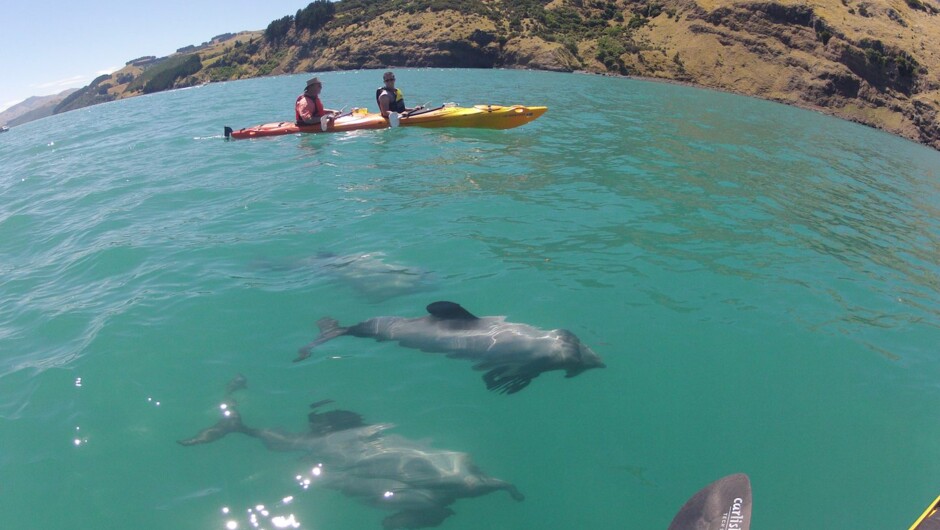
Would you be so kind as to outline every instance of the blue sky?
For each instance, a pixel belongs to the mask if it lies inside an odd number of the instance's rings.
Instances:
[[[83,87],[99,75],[119,69],[129,60],[146,55],[165,56],[184,46],[200,44],[219,34],[247,30],[263,30],[272,20],[294,14],[312,0],[170,0],[138,2],[133,0],[101,0],[72,2],[6,0],[0,8],[0,112],[29,97],[55,94],[69,88]]]

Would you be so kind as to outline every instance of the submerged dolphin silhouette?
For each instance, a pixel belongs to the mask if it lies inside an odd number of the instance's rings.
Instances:
[[[380,302],[396,297],[435,289],[435,275],[431,272],[415,266],[389,260],[385,253],[379,252],[360,252],[345,254],[337,254],[329,252],[320,252],[312,256],[295,260],[259,260],[254,266],[267,272],[296,274],[302,272],[307,277],[327,279],[350,288],[366,299],[372,302]]]
[[[402,264],[388,262],[384,260],[385,254],[381,252],[371,252],[337,256],[325,254],[319,257],[320,266],[325,271],[353,288],[368,299],[378,302],[394,297],[431,289],[433,275],[422,269]]]
[[[486,475],[474,464],[467,453],[435,449],[399,436],[383,434],[392,424],[365,424],[359,414],[343,410],[319,412],[315,409],[331,401],[327,400],[310,405],[314,410],[308,415],[309,431],[304,433],[288,433],[277,430],[252,428],[245,425],[232,404],[225,404],[223,418],[216,424],[201,431],[192,438],[178,441],[181,445],[190,446],[216,441],[231,433],[241,433],[261,440],[268,449],[275,451],[303,451],[316,460],[321,471],[317,481],[326,487],[338,490],[364,503],[396,512],[382,520],[385,530],[406,528],[413,529],[436,526],[455,512],[448,507],[458,499],[481,496],[499,490],[506,490],[515,501],[524,501],[524,496],[510,483]]]
[[[569,331],[562,329],[544,330],[525,324],[506,322],[504,316],[476,317],[458,304],[440,300],[427,306],[429,316],[413,318],[387,316],[373,318],[348,327],[341,327],[335,319],[325,318],[317,322],[321,332],[316,339],[300,349],[296,362],[309,357],[312,349],[323,343],[340,336],[371,337],[378,341],[393,340],[406,347],[434,353],[444,353],[449,357],[475,361],[474,369],[487,371],[483,377],[488,389],[510,394],[520,391],[542,372],[565,369],[567,378],[573,377],[588,369],[605,367],[599,356]]]

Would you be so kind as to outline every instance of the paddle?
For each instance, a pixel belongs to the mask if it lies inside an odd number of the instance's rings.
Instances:
[[[722,478],[710,484],[698,492],[686,502],[674,518],[667,530],[749,530],[750,526],[752,499],[750,482],[747,474],[739,473]]]
[[[421,110],[417,110],[407,114],[407,117],[412,117],[431,112],[443,109],[446,106],[442,105],[434,108],[422,108]]]
[[[402,117],[407,118],[433,111],[434,110],[438,110],[444,107],[440,107],[436,109],[426,109],[425,107],[429,102],[424,105],[415,108],[422,110],[416,110],[409,113],[404,113],[400,114],[396,112],[389,112],[388,118],[390,127],[394,128],[400,126],[400,120]]]
[[[367,114],[367,109],[357,107],[353,107],[350,111],[346,112],[341,112],[336,114],[334,119],[338,119],[343,117],[350,116],[356,114]]]
[[[325,132],[328,130],[329,122],[338,118],[339,118],[352,113],[342,114],[345,109],[345,105],[339,112],[326,114],[320,117],[320,123],[321,131]]]
[[[421,113],[421,111],[425,110],[430,101],[428,101],[423,104],[415,107],[409,112],[404,113],[406,118],[407,117],[412,115],[415,113]]]
[[[389,125],[392,128],[398,127],[400,124],[400,120],[402,117],[407,118],[424,112],[418,112],[417,108],[418,109],[424,109],[429,102],[427,102],[423,105],[420,105],[411,112],[398,113],[393,111],[389,113],[388,117]]]

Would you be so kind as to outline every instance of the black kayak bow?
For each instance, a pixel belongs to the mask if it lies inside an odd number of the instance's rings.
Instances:
[[[685,503],[671,523],[667,530],[749,530],[751,517],[752,497],[750,481],[746,474],[740,473],[722,478],[710,484],[698,492]]]

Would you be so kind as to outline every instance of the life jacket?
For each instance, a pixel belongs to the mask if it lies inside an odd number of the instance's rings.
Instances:
[[[381,110],[379,99],[382,93],[388,91],[390,96],[394,94],[394,98],[389,103],[389,112],[396,112],[400,113],[405,112],[406,107],[404,101],[403,94],[399,88],[395,88],[393,93],[383,86],[376,89],[376,100]]]
[[[299,125],[309,125],[309,123],[305,123],[300,114],[299,105],[301,99],[306,98],[310,99],[313,103],[312,105],[313,109],[312,116],[314,118],[319,118],[325,114],[323,105],[318,96],[311,97],[306,94],[301,94],[297,99],[295,103],[295,122]]]

